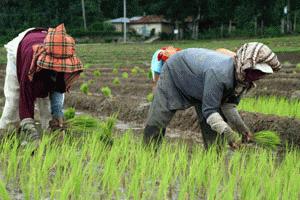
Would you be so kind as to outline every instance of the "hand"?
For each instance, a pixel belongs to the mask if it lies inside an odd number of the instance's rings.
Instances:
[[[242,141],[246,143],[248,143],[252,141],[253,141],[253,133],[251,132],[247,132],[243,134]]]
[[[234,131],[230,128],[225,128],[224,133],[223,131],[224,136],[227,140],[229,145],[233,148],[235,149],[239,148],[239,147],[241,144],[241,139],[238,133]]]
[[[49,128],[53,131],[58,130],[62,130],[64,127],[64,121],[63,117],[59,117],[57,118],[53,118],[49,123]]]

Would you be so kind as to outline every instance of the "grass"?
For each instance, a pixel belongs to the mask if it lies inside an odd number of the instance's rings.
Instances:
[[[150,93],[146,96],[147,102],[152,102],[154,97],[153,93],[152,92]]]
[[[141,144],[141,138],[134,136],[129,130],[121,136],[114,137],[114,145],[110,147],[101,141],[98,134],[85,134],[81,137],[75,138],[71,135],[67,135],[64,140],[59,141],[49,134],[44,136],[39,147],[33,156],[31,154],[33,147],[29,145],[24,147],[19,147],[19,140],[15,137],[7,138],[0,143],[0,171],[3,176],[0,180],[0,199],[7,199],[13,198],[11,191],[22,191],[23,199],[168,199],[253,199],[253,195],[257,199],[298,199],[300,194],[299,187],[300,153],[296,150],[287,150],[280,160],[273,151],[262,149],[244,149],[234,152],[224,150],[218,153],[215,147],[206,152],[201,146],[190,147],[186,144],[177,142],[171,143],[164,142],[157,152],[144,148]],[[112,132],[112,122],[98,122],[105,125],[97,127],[100,132],[106,130]]]
[[[180,48],[200,47],[214,49],[222,47],[227,49],[233,50],[240,47],[243,43],[255,41],[262,42],[268,45],[276,52],[291,52],[300,51],[300,48],[297,42],[294,41],[300,41],[300,36],[285,36],[287,37],[267,38],[239,39],[206,40],[188,41],[168,41],[150,44],[109,44],[105,43],[97,44],[80,44],[76,46],[77,55],[84,63],[88,63],[88,67],[95,64],[108,67],[111,67],[116,65],[121,66],[136,66],[145,65],[147,61],[148,65],[150,63],[151,57],[155,51],[163,46],[169,45],[173,45]],[[5,65],[6,61],[6,53],[3,47],[0,50],[0,63]]]
[[[280,138],[277,133],[276,133],[272,131],[262,131],[254,134],[253,141],[254,139],[255,143],[265,148],[276,149],[281,142]]]
[[[290,117],[300,118],[300,101],[296,100],[287,100],[286,98],[282,97],[277,97],[273,96],[271,97],[267,97],[249,98],[245,98],[240,102],[239,107],[240,110],[251,112],[256,112],[266,114],[271,114],[279,116]]]

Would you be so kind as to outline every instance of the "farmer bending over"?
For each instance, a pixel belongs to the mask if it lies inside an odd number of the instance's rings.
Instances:
[[[194,105],[198,116],[205,147],[209,147],[216,139],[219,134],[228,140],[229,145],[235,148],[239,146],[241,142],[238,133],[242,134],[249,140],[252,135],[249,129],[245,124],[239,114],[236,107],[240,100],[241,96],[255,86],[253,82],[280,69],[281,65],[276,56],[265,44],[256,43],[247,43],[242,46],[234,57],[216,51],[199,48],[192,48],[183,50],[177,53],[167,60],[163,67],[154,95],[154,99],[150,107],[146,124],[144,131],[144,141],[147,145],[153,140],[158,143],[165,134],[165,129],[177,110],[186,109]],[[237,134],[232,128],[238,131]]]
[[[67,35],[64,25],[62,24],[57,27],[48,29],[32,28],[21,33],[14,39],[5,45],[7,52],[7,62],[5,82],[4,86],[5,104],[0,122],[0,129],[5,129],[10,124],[14,124],[20,120],[21,131],[24,132],[29,140],[35,140],[39,139],[40,135],[34,123],[34,104],[36,100],[39,106],[42,128],[46,130],[52,113],[52,120],[50,124],[54,126],[62,126],[63,120],[63,111],[64,93],[68,90],[73,82],[79,75],[83,68],[81,61],[75,55],[75,41],[71,36]]]
[[[167,61],[167,59],[182,49],[178,48],[176,48],[172,46],[168,46],[157,50],[153,55],[152,58],[151,63],[151,67],[153,86],[153,91],[154,91],[158,80],[162,69],[163,64]]]

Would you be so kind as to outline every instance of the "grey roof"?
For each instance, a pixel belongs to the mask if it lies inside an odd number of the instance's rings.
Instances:
[[[113,23],[124,23],[125,20],[126,23],[130,23],[132,21],[138,20],[142,18],[141,16],[134,16],[136,17],[128,18],[122,18],[124,17],[114,19],[108,20],[108,22]]]
[[[128,23],[131,21],[127,18],[115,18],[117,19],[113,19],[109,20],[109,22],[114,23],[124,23],[124,22]]]

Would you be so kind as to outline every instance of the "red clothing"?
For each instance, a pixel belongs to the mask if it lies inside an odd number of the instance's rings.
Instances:
[[[51,86],[49,83],[50,78],[49,71],[43,70],[37,73],[32,81],[29,80],[28,74],[33,56],[33,52],[32,45],[43,43],[45,36],[46,38],[47,31],[41,30],[34,30],[29,32],[23,39],[19,45],[17,55],[17,75],[20,87],[19,110],[20,119],[29,118],[34,118],[34,102],[36,98],[43,98],[48,96]]]

